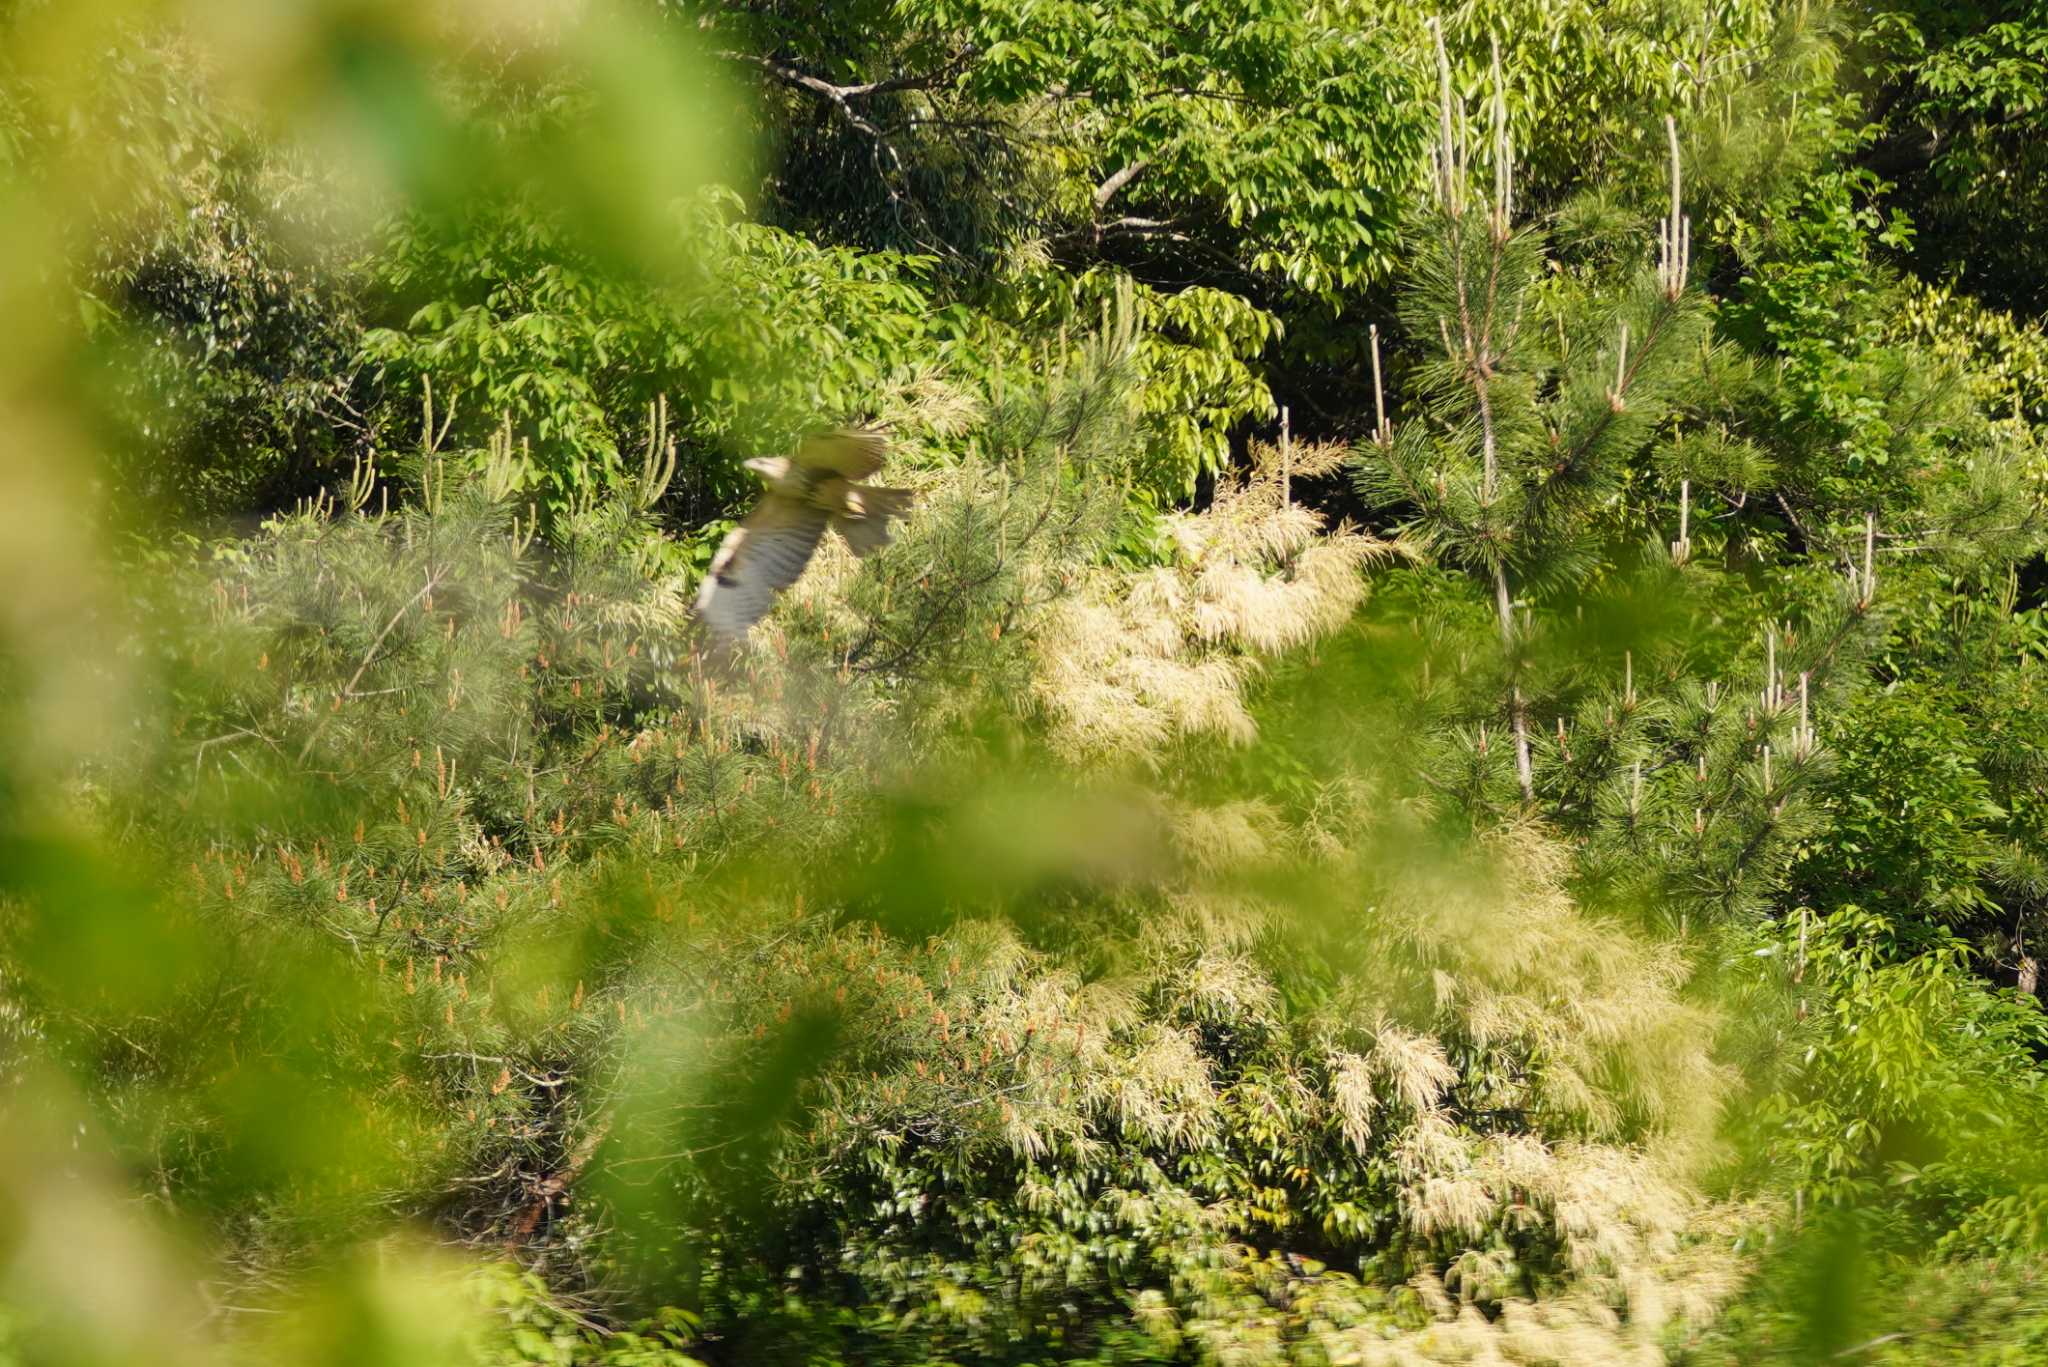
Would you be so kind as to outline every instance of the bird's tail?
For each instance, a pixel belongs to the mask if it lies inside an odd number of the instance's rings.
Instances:
[[[884,547],[890,540],[890,519],[906,517],[913,502],[912,491],[905,489],[853,484],[847,486],[840,511],[831,516],[831,525],[847,542],[857,557],[864,557]]]

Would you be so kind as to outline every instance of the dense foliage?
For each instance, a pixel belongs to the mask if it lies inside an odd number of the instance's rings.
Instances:
[[[2039,970],[2048,904],[2048,354],[2038,270],[2048,23],[2040,6],[1468,0],[1433,16],[1381,0],[446,3],[40,3],[0,3],[0,576],[0,1364],[363,1362],[375,1364],[2013,1362],[2048,1344],[2048,1035]],[[759,490],[742,461],[840,423],[882,426],[915,513],[872,558],[830,539],[738,656],[706,651],[689,607],[715,546]]]

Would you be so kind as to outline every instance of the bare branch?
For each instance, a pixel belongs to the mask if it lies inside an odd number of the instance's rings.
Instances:
[[[1142,158],[1124,166],[1102,182],[1094,192],[1094,204],[1098,210],[1106,206],[1107,202],[1148,169],[1150,164],[1149,159]]]
[[[845,85],[836,84],[763,56],[732,51],[720,52],[721,58],[757,67],[782,83],[823,96],[836,105],[854,125],[872,133],[874,127],[851,109],[851,101],[902,91],[931,89],[951,79],[973,54],[967,49],[945,66],[931,72],[896,76],[877,81]]]

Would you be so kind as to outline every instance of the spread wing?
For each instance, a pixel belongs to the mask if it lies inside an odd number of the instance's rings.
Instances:
[[[697,597],[697,613],[715,637],[726,643],[738,642],[771,609],[777,596],[801,576],[828,524],[825,512],[789,498],[769,494],[722,542]]]
[[[830,518],[830,525],[846,540],[856,556],[864,558],[888,544],[891,538],[890,520],[906,518],[914,499],[910,490],[868,485],[847,484],[839,491],[835,509]]]
[[[833,472],[849,480],[859,480],[873,474],[882,467],[887,449],[887,439],[884,433],[871,430],[842,429],[806,436],[799,444],[796,460],[800,467]]]

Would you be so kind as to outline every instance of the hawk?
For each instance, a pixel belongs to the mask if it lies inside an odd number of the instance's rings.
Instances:
[[[883,433],[863,430],[838,430],[804,437],[794,457],[751,458],[744,463],[766,483],[765,496],[720,545],[696,599],[696,612],[716,641],[727,648],[743,640],[754,623],[770,610],[778,594],[799,580],[829,524],[845,539],[856,556],[866,557],[890,541],[890,519],[905,517],[911,504],[911,491],[857,483],[881,469],[887,444]]]

